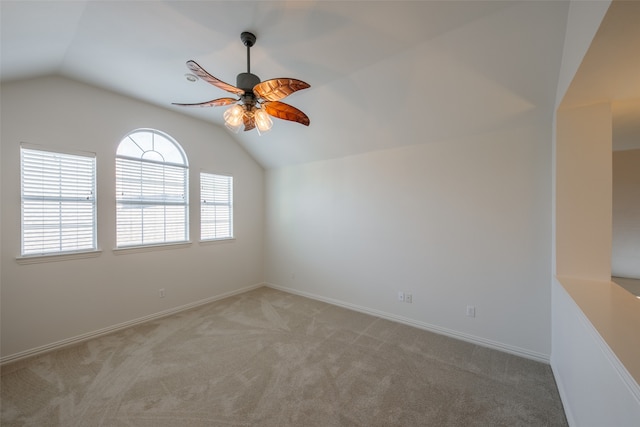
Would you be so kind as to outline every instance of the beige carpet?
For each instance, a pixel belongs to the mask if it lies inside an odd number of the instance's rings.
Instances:
[[[2,368],[1,397],[1,426],[376,426],[567,426],[550,366],[265,287],[29,360],[8,365]]]

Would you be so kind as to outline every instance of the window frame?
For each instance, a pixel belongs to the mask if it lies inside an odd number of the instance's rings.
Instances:
[[[20,254],[16,259],[20,264],[92,257],[97,256],[101,253],[98,242],[97,154],[92,152],[57,148],[22,142],[19,151],[20,164],[19,168],[20,176]],[[81,215],[90,218],[90,245],[71,249],[63,249],[63,230],[65,226],[65,219],[61,218],[50,226],[58,228],[60,250],[25,251],[25,231],[29,228],[25,223],[26,218],[25,203],[31,201],[37,202],[39,200],[43,202],[42,210],[46,201],[58,203],[59,217],[64,215],[63,208],[65,203],[75,203],[79,206],[89,204],[89,215]],[[49,160],[58,162],[57,168],[50,169],[61,174],[65,166],[61,163],[65,160],[71,162],[75,158],[81,158],[89,162],[80,168],[74,168],[75,173],[57,178],[45,178],[38,184],[42,188],[46,185],[45,179],[53,184],[60,184],[65,181],[70,182],[69,178],[86,182],[86,172],[92,178],[88,187],[89,192],[81,196],[42,194],[25,195],[25,188],[31,185],[26,182],[25,173],[39,173],[40,169],[33,169],[29,172],[25,163],[25,154],[31,152],[34,159],[40,158],[44,161]],[[80,215],[68,215],[77,222],[71,222],[71,229],[87,228],[87,222],[79,221]],[[70,185],[65,189],[77,192],[83,185]],[[44,223],[45,217],[41,216],[33,219]]]
[[[172,137],[166,133],[156,129],[146,128],[140,128],[128,132],[120,141],[116,148],[115,161],[115,189],[116,213],[115,246],[114,251],[142,251],[157,248],[165,249],[186,246],[191,243],[189,239],[190,234],[189,171],[188,157],[180,144]],[[139,240],[131,243],[119,243],[121,236],[119,231],[122,205],[140,209],[140,222],[144,222],[143,208],[164,208],[161,234],[165,234],[165,241],[152,240],[145,244],[145,231],[142,225]],[[143,200],[150,195],[144,193],[145,181],[141,178],[145,167],[153,168],[159,167],[163,175],[162,184],[163,190],[167,182],[165,174],[167,167],[174,171],[180,170],[183,178],[181,185],[183,202],[177,203],[166,195],[151,194],[151,199]],[[166,141],[170,142],[180,155],[182,163],[152,159],[145,159],[144,155],[150,151],[162,155],[160,151],[154,150],[144,150],[134,138],[135,134],[140,133],[151,134],[151,144],[155,146],[155,137],[158,136]],[[139,168],[141,177],[139,182],[140,189],[137,199],[121,199],[121,186],[126,179],[121,174],[121,168],[125,168],[124,174],[130,172],[125,169],[132,166]],[[168,227],[166,207],[177,206],[183,208],[183,220],[180,225],[184,227],[181,231],[183,238],[176,240],[166,240]],[[118,153],[122,144],[128,141],[136,144],[142,153],[138,157]],[[137,181],[130,181],[131,184]]]
[[[205,170],[201,170],[199,175],[200,185],[199,189],[200,205],[200,242],[204,243],[211,242],[215,242],[235,240],[234,227],[234,178],[232,174],[221,173],[217,172],[212,172]],[[203,237],[205,229],[204,228],[204,220],[205,216],[203,210],[208,206],[226,206],[229,210],[228,220],[229,224],[229,234],[221,237]],[[204,185],[203,180],[203,176],[211,176],[213,181],[219,178],[228,178],[228,182],[226,184],[228,194],[228,202],[205,202],[203,195],[203,189]],[[212,182],[212,190],[215,194],[216,190],[216,186],[215,182]]]

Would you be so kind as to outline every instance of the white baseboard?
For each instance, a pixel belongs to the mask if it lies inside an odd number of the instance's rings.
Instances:
[[[577,426],[570,403],[565,385],[556,368],[557,365],[554,360],[552,355],[550,363],[552,372],[558,391],[562,404],[563,404],[563,408],[569,427]]]
[[[10,355],[0,358],[0,365],[36,356],[112,333],[134,326],[187,310],[264,286],[313,299],[367,314],[415,327],[475,344],[545,363],[549,364],[549,355],[539,353],[460,332],[393,314],[298,290],[269,283],[260,283],[173,308],[87,333]]]
[[[95,338],[116,332],[137,325],[168,316],[216,301],[246,292],[266,285],[260,283],[246,287],[176,307],[172,308],[156,313],[104,328],[69,338],[49,344],[6,356],[0,358],[0,366],[9,363],[36,356],[83,342]]]
[[[265,283],[265,286],[275,289],[313,299],[356,311],[382,318],[404,324],[464,341],[529,359],[548,364],[550,363],[550,355],[545,354],[494,341],[438,326],[374,309],[349,303],[342,301],[295,289],[269,283]]]

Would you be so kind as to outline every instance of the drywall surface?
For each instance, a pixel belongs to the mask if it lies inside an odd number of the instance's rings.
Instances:
[[[637,306],[640,302],[612,283],[561,278],[553,281],[553,349],[551,363],[569,423],[573,426],[589,427],[612,426],[629,427],[636,426],[640,416],[640,388],[637,381],[639,374],[638,352],[640,348],[637,332],[631,320],[638,317]],[[617,348],[612,350],[609,341]],[[619,357],[625,359],[622,364]]]
[[[541,118],[531,113],[512,122],[501,130],[438,143],[418,145],[266,171],[266,281],[279,287],[359,306],[488,343],[539,359],[547,358],[550,353],[551,177],[551,118]],[[412,294],[413,303],[397,301],[398,291]],[[466,317],[467,304],[476,307],[476,317]]]
[[[640,94],[635,98],[620,100],[615,100],[612,104],[613,126],[613,151],[623,151],[640,150]]]
[[[2,85],[2,245],[1,276],[2,356],[6,357],[147,316],[258,284],[263,280],[263,237],[264,171],[225,131],[213,125],[60,77],[50,77]],[[102,252],[97,257],[20,265],[16,259],[20,254],[20,146],[21,142],[59,149],[94,152],[97,156],[98,244]],[[171,135],[185,149],[190,167],[190,234],[192,243],[188,246],[141,252],[115,251],[115,152],[120,141],[127,133],[138,128],[154,128]],[[201,170],[233,175],[235,194],[235,240],[207,244],[199,242],[199,174]],[[159,298],[159,288],[165,288],[165,298]]]
[[[612,239],[612,275],[616,276],[640,279],[640,148],[635,150],[613,151],[613,216]]]
[[[609,281],[611,276],[611,236],[612,210],[611,206],[612,166],[612,132],[611,107],[608,102],[583,107],[560,109],[557,114],[556,175],[556,263],[557,275],[569,277],[588,278],[594,280]]]
[[[633,84],[630,80],[618,79],[604,80],[592,69],[583,70],[585,54],[601,21],[606,22],[611,13],[602,21],[607,9],[619,12],[631,2],[599,2],[571,1],[556,104],[564,103],[556,115],[555,168],[554,180],[555,194],[554,219],[554,269],[559,277],[552,281],[552,350],[551,363],[569,423],[573,426],[636,426],[640,417],[640,389],[638,385],[638,352],[640,348],[637,330],[638,301],[632,295],[610,282],[611,267],[612,173],[612,106],[603,100],[615,93],[608,87],[607,97],[592,86],[607,87],[607,83],[620,88]],[[624,43],[614,43],[602,51],[619,53]],[[624,27],[610,20],[608,28],[624,33]],[[574,86],[574,74],[578,81],[591,83]],[[599,46],[608,46],[605,38],[599,41]],[[596,78],[585,80],[584,75]]]
[[[556,107],[558,107],[562,101],[595,35],[602,20],[610,6],[611,0],[590,1],[572,0],[569,4],[568,14],[562,59],[558,82],[556,97]]]

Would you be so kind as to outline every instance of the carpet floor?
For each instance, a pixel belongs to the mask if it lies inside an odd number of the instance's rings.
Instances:
[[[540,363],[307,298],[265,287],[33,358],[1,367],[1,426],[347,426],[567,426],[567,422],[550,367]]]

